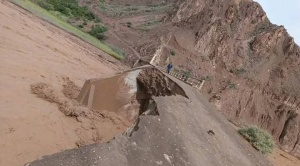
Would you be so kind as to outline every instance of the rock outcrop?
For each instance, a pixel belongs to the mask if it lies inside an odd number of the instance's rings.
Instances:
[[[278,26],[271,23],[262,8],[258,3],[251,0],[188,0],[183,2],[181,0],[176,12],[170,14],[167,20],[173,23],[174,31],[169,33],[162,38],[162,43],[155,55],[156,56],[154,64],[159,65],[166,63],[166,60],[171,60],[178,69],[192,72],[194,77],[198,77],[207,80],[204,89],[211,101],[215,103],[219,110],[226,115],[228,119],[239,125],[257,125],[269,131],[274,137],[282,149],[300,158],[300,128],[299,103],[300,91],[299,85],[300,79],[300,51],[299,47],[287,32],[283,26]],[[166,51],[160,50],[176,50],[176,55],[172,56]]]

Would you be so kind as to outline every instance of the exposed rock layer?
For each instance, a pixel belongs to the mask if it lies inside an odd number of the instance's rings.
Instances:
[[[156,59],[155,64],[161,65],[166,63],[166,59],[173,61],[176,67],[184,70],[192,72],[194,76],[207,80],[203,90],[210,96],[210,101],[215,103],[218,107],[220,111],[236,124],[252,124],[257,125],[269,131],[284,150],[300,158],[300,119],[299,112],[300,100],[298,99],[300,95],[300,89],[298,85],[300,81],[299,69],[300,63],[300,50],[298,45],[294,42],[292,37],[288,34],[284,27],[272,24],[259,4],[250,0],[227,0],[223,1],[213,0],[188,0],[180,3],[177,11],[171,14],[168,20],[175,24],[176,30],[167,34],[162,40],[162,44],[156,54]],[[159,51],[164,49],[176,51],[176,56],[172,57],[165,51]]]

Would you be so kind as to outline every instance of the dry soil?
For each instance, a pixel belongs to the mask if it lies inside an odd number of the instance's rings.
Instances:
[[[271,155],[268,156],[269,159],[274,166],[299,166],[300,164],[300,160],[293,156],[277,148],[276,148]]]
[[[105,59],[111,59],[99,50],[46,22],[39,19],[31,14],[8,2],[0,0],[0,7],[0,95],[0,165],[7,166],[21,165],[45,155],[76,147],[85,143],[82,137],[82,135],[87,133],[82,133],[86,119],[77,119],[73,117],[69,117],[59,110],[56,103],[51,103],[38,97],[31,92],[31,86],[41,83],[50,87],[53,93],[57,94],[65,100],[72,101],[66,97],[74,98],[73,93],[67,93],[71,90],[76,90],[75,85],[80,88],[86,79],[100,76],[104,74],[112,74],[124,68],[111,63]],[[115,115],[101,116],[104,123],[108,131],[102,131],[110,137],[119,132],[120,128],[112,123],[109,119],[113,119]],[[94,138],[95,141],[105,141],[112,138],[102,138],[100,130]],[[109,117],[108,121],[102,118]],[[73,84],[69,82],[73,80]]]

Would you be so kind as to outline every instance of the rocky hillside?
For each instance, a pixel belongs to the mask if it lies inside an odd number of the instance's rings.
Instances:
[[[154,64],[159,65],[165,65],[168,61],[172,61],[177,69],[190,73],[194,76],[200,78],[205,79],[206,83],[203,90],[207,94],[210,99],[229,120],[239,125],[247,125],[251,124],[256,125],[268,130],[275,138],[282,149],[300,158],[300,118],[299,113],[300,99],[300,89],[298,85],[300,81],[300,74],[299,61],[300,51],[299,46],[295,44],[293,39],[287,32],[284,27],[275,25],[270,22],[262,8],[259,4],[251,0],[226,0],[222,1],[212,0],[187,0],[178,2],[178,9],[167,17],[166,21],[172,23],[173,31],[166,34],[161,37],[161,44],[158,48],[154,56]]]

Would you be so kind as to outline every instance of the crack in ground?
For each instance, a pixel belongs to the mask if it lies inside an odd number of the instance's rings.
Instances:
[[[154,68],[146,68],[148,69],[143,69],[139,74],[136,80],[137,82],[138,87],[136,97],[136,99],[140,105],[139,111],[139,115],[135,123],[130,127],[128,129],[124,134],[125,135],[131,137],[133,133],[137,131],[139,128],[140,117],[149,115],[152,116],[159,116],[159,111],[157,107],[157,105],[153,98],[154,97],[165,96],[169,96],[180,95],[186,98],[188,98],[188,97],[183,89],[176,83],[162,73],[158,70]]]

